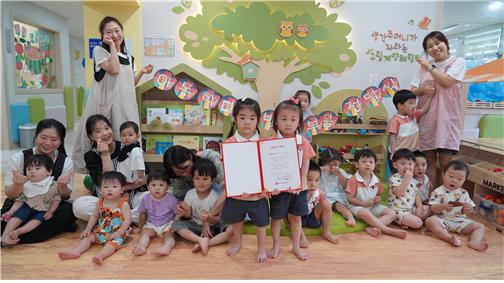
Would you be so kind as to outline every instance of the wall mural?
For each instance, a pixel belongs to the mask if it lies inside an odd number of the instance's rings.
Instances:
[[[202,61],[203,66],[217,69],[218,74],[224,73],[244,84],[248,83],[259,92],[259,101],[263,109],[273,109],[279,98],[280,90],[283,84],[291,82],[296,78],[306,85],[311,85],[324,74],[332,73],[340,74],[350,69],[356,63],[356,54],[351,48],[352,43],[347,39],[352,27],[347,23],[337,22],[337,13],[330,13],[312,1],[295,2],[211,1],[201,1],[202,10],[200,14],[189,16],[179,30],[179,35],[184,44],[183,49],[195,59]],[[325,81],[319,85],[323,88],[330,87]],[[315,89],[314,96],[321,95],[320,89]]]
[[[45,89],[56,88],[57,84],[56,79],[55,50],[55,33],[33,25],[14,20],[13,22],[14,32],[15,63],[17,88],[26,89]]]

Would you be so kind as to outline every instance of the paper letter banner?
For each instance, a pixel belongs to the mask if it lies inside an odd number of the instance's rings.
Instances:
[[[162,90],[171,90],[175,84],[176,84],[177,80],[173,73],[170,71],[166,69],[159,69],[155,74],[153,79],[154,81],[154,85],[158,88]]]
[[[352,96],[345,99],[342,104],[343,113],[344,113],[350,116],[356,116],[361,112],[363,111],[362,105],[360,101],[360,98],[356,96]]]
[[[318,116],[318,122],[319,128],[320,128],[324,131],[328,131],[332,129],[339,119],[339,116],[334,113],[335,112],[329,111],[322,111]]]
[[[182,79],[177,82],[175,86],[175,90],[174,90],[177,97],[183,100],[191,100],[198,92],[198,90],[196,86],[192,81],[184,79]]]
[[[222,96],[218,104],[218,109],[220,113],[226,116],[230,116],[232,112],[234,106],[237,100],[235,97],[231,96]]]
[[[273,119],[273,111],[271,110],[267,110],[263,112],[262,112],[260,120],[260,127],[266,130],[272,128],[273,124],[272,117]]]
[[[212,109],[216,107],[221,97],[221,96],[211,89],[202,89],[198,94],[197,100],[200,105],[205,109]]]
[[[381,91],[382,96],[386,96],[387,95],[393,97],[398,90],[400,89],[398,80],[396,79],[398,78],[390,77],[385,77],[381,82],[379,86],[379,88]]]
[[[372,108],[376,107],[381,103],[382,99],[382,97],[379,89],[373,86],[367,88],[362,92],[361,97],[361,101],[364,107],[367,107]]]

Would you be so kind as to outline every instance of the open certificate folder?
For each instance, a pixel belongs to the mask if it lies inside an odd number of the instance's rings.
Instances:
[[[283,191],[301,188],[301,180],[298,153],[296,139],[294,138],[285,138],[252,142],[222,143],[222,150],[225,180],[227,193],[227,197],[241,196],[245,193],[250,195],[259,194],[264,191],[271,192],[277,189]]]

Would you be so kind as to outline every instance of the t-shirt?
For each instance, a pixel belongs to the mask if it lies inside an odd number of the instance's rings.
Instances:
[[[197,194],[196,189],[191,189],[186,193],[184,201],[191,207],[192,211],[191,220],[202,226],[201,215],[203,213],[209,213],[215,205],[220,195],[214,190],[210,190],[210,194],[204,199],[200,199]]]
[[[174,219],[176,213],[177,201],[175,197],[169,193],[166,193],[165,197],[160,200],[153,198],[151,194],[147,192],[142,199],[140,205],[137,210],[140,213],[146,213],[148,222],[156,226],[162,226],[168,223]]]
[[[458,202],[466,203],[470,203],[473,208],[475,206],[474,202],[470,198],[468,193],[465,189],[459,188],[452,191],[449,190],[442,185],[434,190],[431,194],[431,199],[430,197],[429,205],[433,205],[446,204],[451,201]],[[456,206],[458,207],[453,207],[450,211],[444,210],[440,213],[443,218],[457,218],[467,216],[463,212],[463,206]]]
[[[390,177],[388,182],[389,186],[388,207],[395,209],[412,209],[415,203],[415,199],[417,191],[417,185],[418,181],[412,177],[412,179],[402,196],[400,198],[394,193],[393,187],[400,186],[404,178],[398,172]]]
[[[332,204],[336,202],[339,202],[343,204],[348,205],[347,197],[346,196],[345,189],[340,182],[338,177],[331,173],[326,172],[322,172],[320,182],[320,188],[325,194],[328,201]],[[347,179],[348,179],[352,176],[343,170],[343,169],[339,168],[342,175]]]
[[[395,134],[395,145],[394,152],[402,148],[406,148],[412,151],[416,151],[420,149],[419,128],[417,124],[417,119],[421,118],[421,111],[415,111],[409,115],[405,116],[396,114],[390,120],[387,132],[390,134]]]
[[[13,184],[12,177],[13,179],[12,170],[18,170],[22,175],[24,166],[24,156],[22,151],[14,154],[12,156],[8,163],[8,169],[5,170],[5,175],[4,186],[10,186]],[[73,172],[73,161],[67,156],[65,159],[61,176],[67,175]],[[70,174],[70,179],[67,184],[67,188],[72,191],[73,187],[73,174]],[[57,150],[55,152],[55,157],[54,162],[58,155],[59,154]],[[33,148],[33,153],[36,154],[36,147]]]
[[[357,171],[356,174],[349,179],[347,183],[346,190],[349,193],[355,196],[358,200],[363,201],[373,200],[377,195],[379,196],[383,192],[383,188],[380,181],[373,172],[372,174],[371,181],[367,185],[361,175]]]
[[[320,201],[320,192],[317,188],[317,190],[308,190],[308,196],[307,194],[308,202],[308,214],[310,214]]]
[[[140,147],[134,147],[130,152],[127,159],[121,162],[117,162],[117,171],[122,173],[126,178],[128,183],[134,183],[138,178],[138,170],[145,171],[145,165],[144,161],[143,152]]]

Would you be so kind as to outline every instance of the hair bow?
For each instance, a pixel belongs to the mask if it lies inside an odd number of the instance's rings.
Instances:
[[[299,99],[298,99],[293,96],[292,96],[288,99],[291,101],[295,104],[299,104]]]

